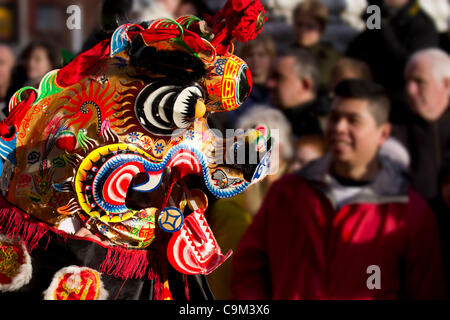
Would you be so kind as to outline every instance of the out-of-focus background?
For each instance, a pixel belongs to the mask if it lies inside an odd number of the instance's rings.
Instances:
[[[34,40],[45,40],[50,42],[59,49],[64,49],[74,52],[81,50],[83,43],[92,31],[98,24],[102,2],[101,0],[2,0],[0,3],[0,41],[10,43],[18,54],[21,49],[25,48],[27,44]],[[69,30],[65,24],[70,14],[66,14],[67,8],[72,5],[76,5],[80,7],[81,11],[81,29]]]
[[[0,0],[0,41],[9,43],[18,53],[32,40],[42,39],[51,42],[59,49],[65,49],[75,53],[79,51],[93,30],[99,26],[102,12],[102,5],[106,0]],[[336,48],[343,50],[349,41],[366,27],[362,15],[368,5],[367,0],[322,0],[329,10],[329,19],[327,29],[323,38],[333,43]],[[281,47],[292,35],[292,12],[294,8],[302,0],[263,0],[262,2],[269,13],[269,19],[264,32],[276,35]],[[443,33],[447,31],[450,12],[448,0],[420,0],[421,7],[432,17],[438,30]],[[213,13],[221,9],[226,0],[195,0],[191,1],[173,0],[138,0],[130,1],[117,0],[110,3],[124,3],[141,2],[144,7],[146,2],[150,7],[152,2],[170,6],[174,8],[185,3],[192,3],[200,8],[205,8]],[[66,11],[70,5],[78,5],[81,10],[81,29],[70,30],[65,26],[69,15]],[[185,7],[189,12],[195,9]],[[177,11],[170,9],[173,14]]]

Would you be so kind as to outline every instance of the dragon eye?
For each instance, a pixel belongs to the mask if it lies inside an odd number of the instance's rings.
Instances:
[[[241,104],[246,100],[250,93],[252,88],[252,78],[251,73],[249,68],[245,65],[240,71],[240,72],[237,85],[237,101],[239,105],[243,105]]]

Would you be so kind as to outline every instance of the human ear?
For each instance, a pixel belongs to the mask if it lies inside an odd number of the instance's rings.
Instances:
[[[311,78],[307,77],[306,77],[304,78],[303,78],[301,82],[302,82],[302,86],[304,89],[304,90],[308,91],[312,91],[313,86],[313,82]]]
[[[443,80],[443,84],[446,89],[446,91],[447,89],[450,95],[450,79],[449,77],[445,77]]]
[[[390,136],[392,128],[392,125],[389,123],[385,123],[380,126],[381,133],[380,138],[380,145],[384,143]]]

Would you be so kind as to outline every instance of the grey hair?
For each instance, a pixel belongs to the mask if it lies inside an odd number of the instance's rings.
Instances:
[[[266,105],[260,104],[254,106],[243,114],[237,121],[236,128],[248,129],[257,125],[267,125],[271,131],[279,130],[279,135],[272,135],[273,140],[272,144],[278,144],[282,146],[281,151],[281,156],[287,160],[291,159],[293,155],[292,136],[292,129],[289,122],[281,111]],[[279,141],[276,141],[278,137]]]
[[[427,48],[429,49],[424,49],[417,52],[413,54],[410,58],[408,62],[407,67],[420,60],[421,59],[429,59],[432,64],[432,71],[434,75],[436,80],[440,81],[446,78],[450,78],[450,56],[444,51],[438,48]]]
[[[316,94],[318,92],[320,84],[320,71],[317,59],[309,52],[307,50],[299,48],[294,48],[286,51],[280,56],[285,57],[295,57],[296,71],[297,76],[299,79],[310,78],[312,82],[313,86],[313,90]]]

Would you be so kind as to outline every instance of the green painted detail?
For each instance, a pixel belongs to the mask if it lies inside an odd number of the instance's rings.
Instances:
[[[176,21],[172,19],[166,19],[168,18],[161,20],[161,27],[165,28],[169,27],[174,24],[175,25],[176,25],[180,32],[180,34],[179,38],[182,38],[184,31],[182,26]]]
[[[24,87],[20,89],[15,93],[11,99],[12,106],[14,107],[22,101],[21,94],[27,90],[31,90],[35,91],[37,97],[32,105],[34,105],[42,99],[54,94],[60,92],[65,89],[60,87],[56,84],[56,78],[58,70],[53,70],[46,74],[41,81],[38,89],[30,86]]]
[[[82,147],[84,151],[87,151],[88,147],[87,142],[89,142],[90,138],[86,136],[86,130],[84,129],[82,129],[78,131],[77,138],[78,144]]]
[[[190,16],[185,19],[186,23],[185,24],[185,28],[188,29],[191,23],[201,21],[201,19],[195,16]]]
[[[33,87],[29,86],[25,87],[24,87],[20,89],[16,92],[14,96],[18,97],[17,98],[17,102],[19,103],[22,102],[21,94],[26,91],[28,90],[32,90],[36,92],[37,95],[38,91],[38,90]]]
[[[28,86],[20,89],[11,97],[10,104],[11,110],[15,107],[21,102],[22,102],[22,98],[21,97],[22,93],[28,90],[32,90],[35,91],[36,95],[38,94],[38,90],[37,90],[33,87]]]
[[[35,103],[46,97],[60,92],[64,90],[63,88],[59,87],[56,83],[56,79],[58,71],[59,70],[53,70],[46,74],[40,83],[38,92],[38,96],[35,102]]]

